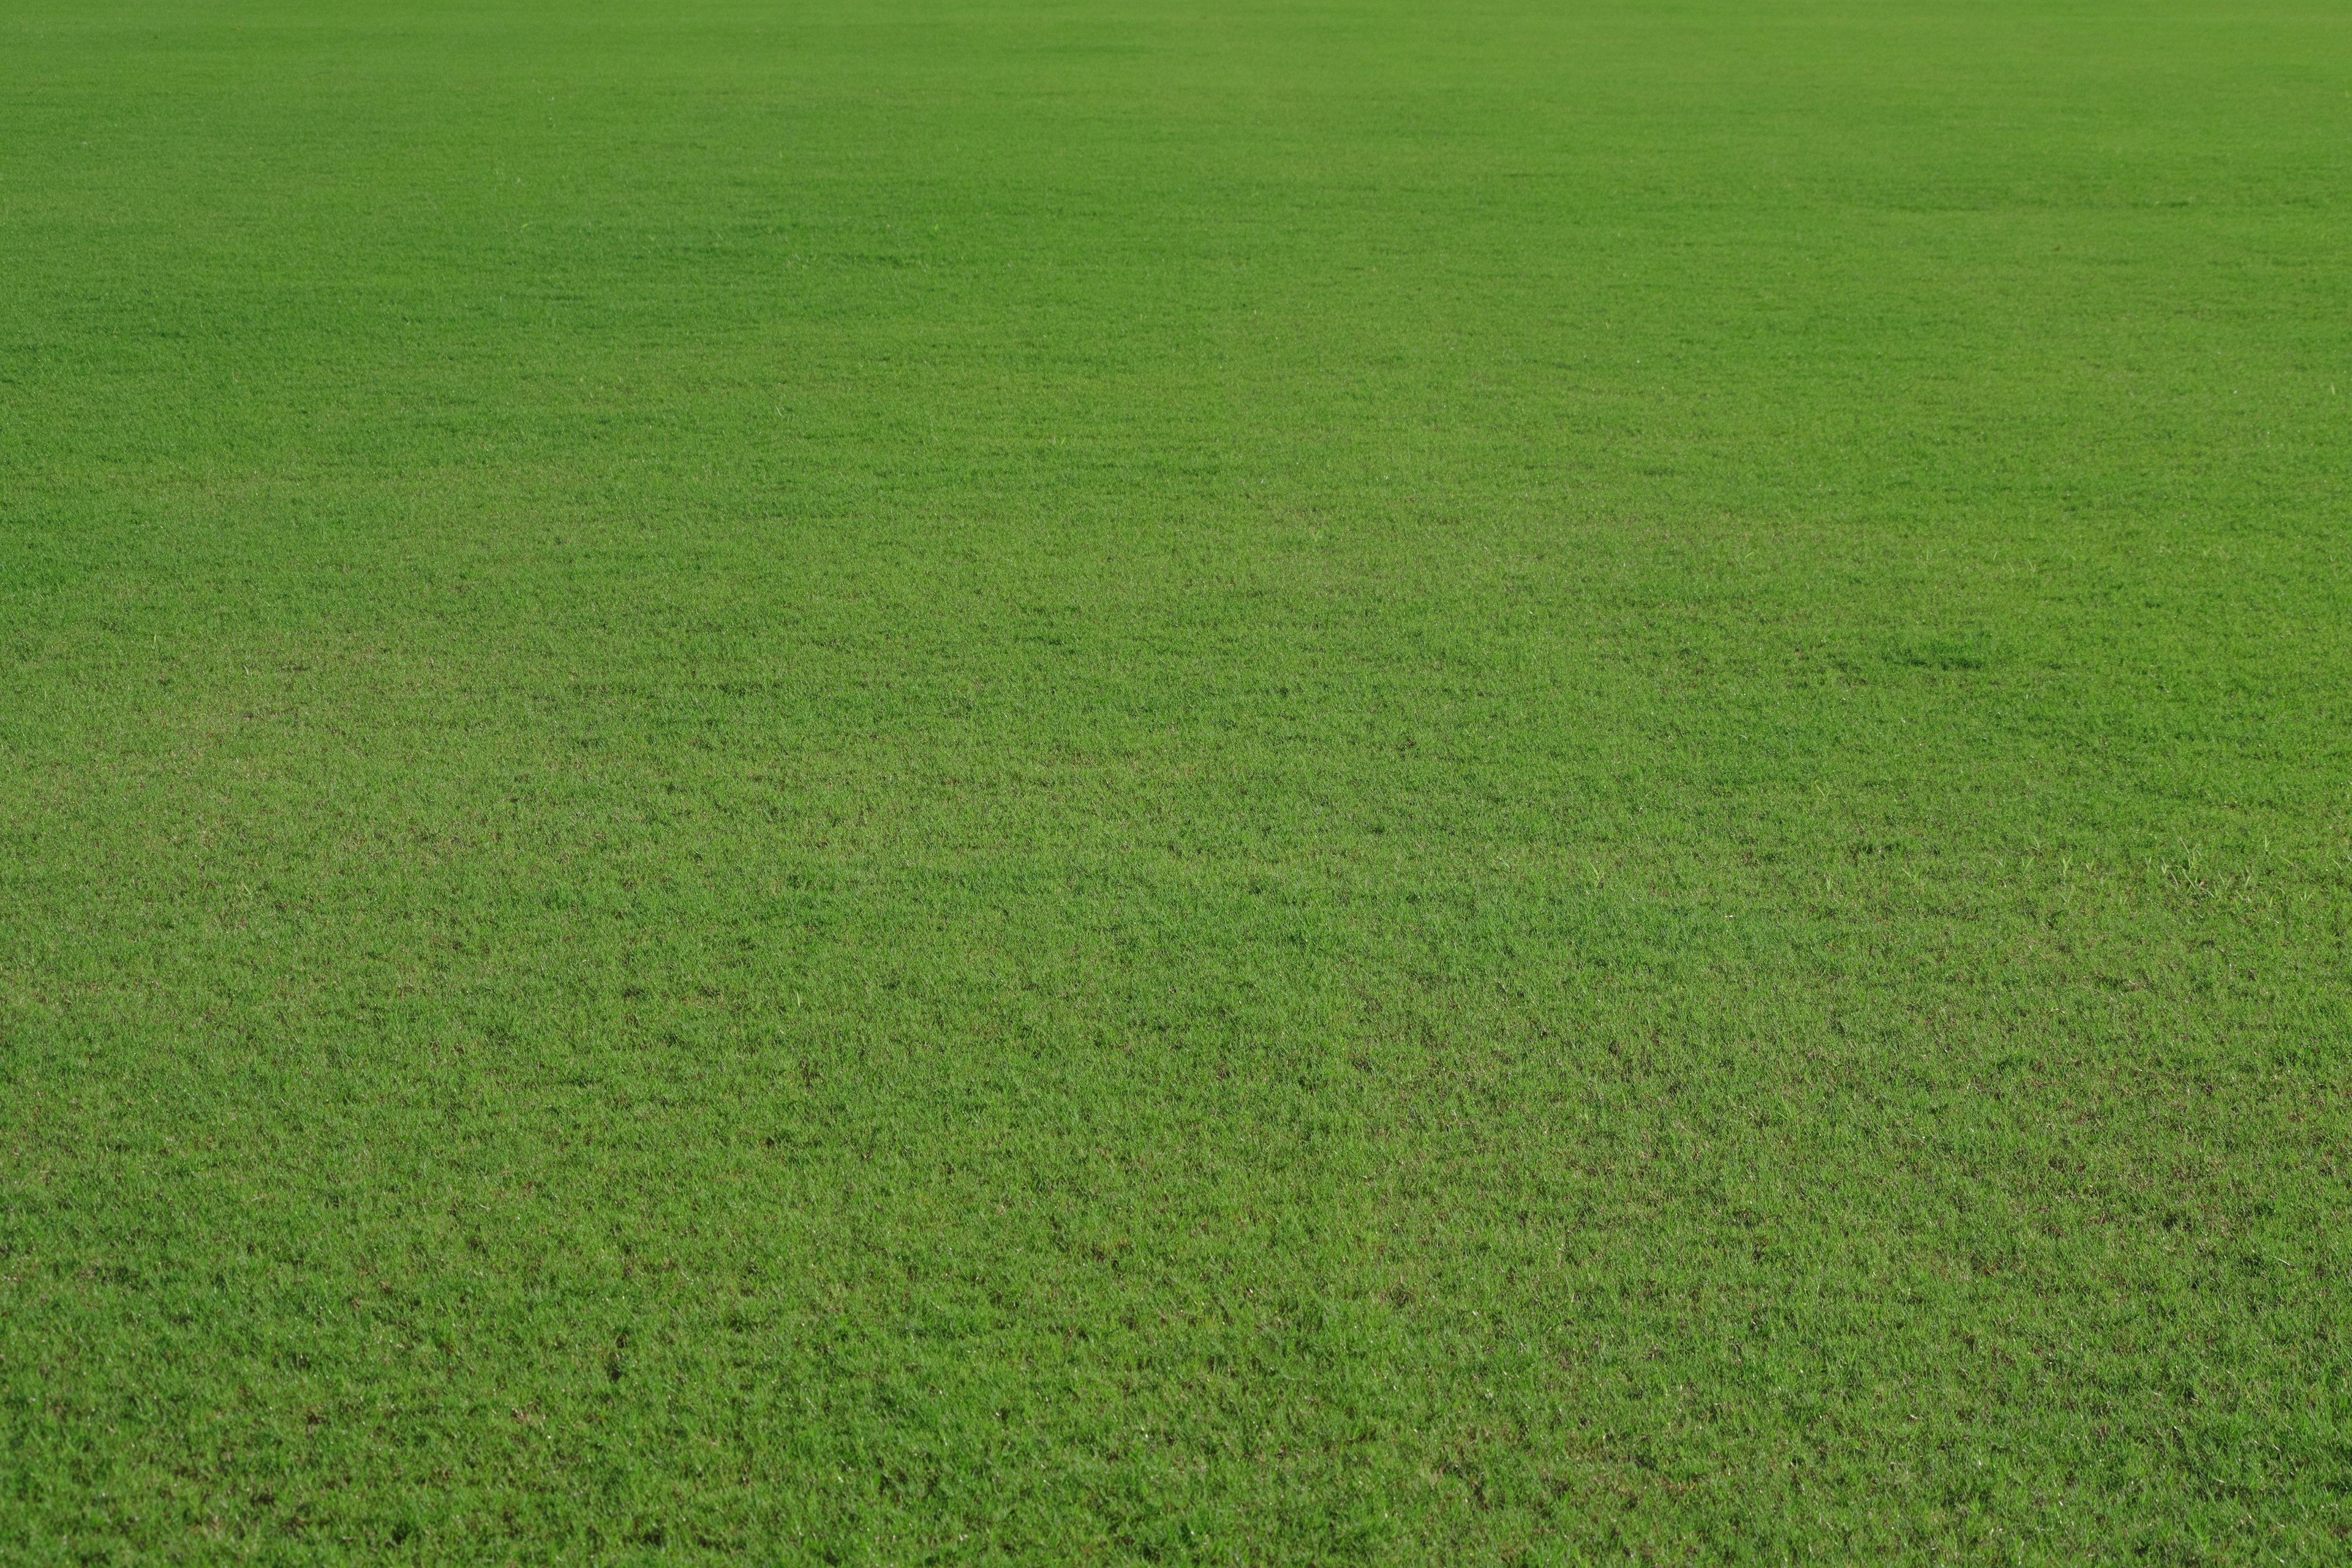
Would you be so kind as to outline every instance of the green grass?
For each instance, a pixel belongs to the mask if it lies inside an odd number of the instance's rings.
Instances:
[[[2352,15],[2335,4],[1613,3],[120,5],[15,0],[0,31],[0,1556],[32,1564],[191,1562],[2321,1562],[2352,1552]]]

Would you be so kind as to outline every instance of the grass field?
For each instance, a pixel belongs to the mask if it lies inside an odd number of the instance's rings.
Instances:
[[[2337,4],[1551,3],[84,5],[9,0],[0,37],[0,1558],[33,1564],[201,1562],[2343,1562],[2352,1522],[2352,14]]]

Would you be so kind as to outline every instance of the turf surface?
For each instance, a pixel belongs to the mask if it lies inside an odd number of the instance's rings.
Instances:
[[[141,5],[12,0],[0,25],[0,1543],[26,1563],[253,1561],[2340,1561],[2352,1523],[2352,14],[2328,4],[1378,4]]]

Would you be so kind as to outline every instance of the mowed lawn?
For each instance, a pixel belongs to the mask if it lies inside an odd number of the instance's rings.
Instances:
[[[2352,1513],[2352,14],[2339,5],[1571,0],[175,5],[12,0],[0,14],[0,1557],[25,1564],[384,1561],[900,1563],[2343,1562]]]

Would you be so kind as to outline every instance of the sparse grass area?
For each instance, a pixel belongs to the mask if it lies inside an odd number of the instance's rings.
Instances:
[[[2352,1489],[2352,15],[2340,5],[1870,4],[90,5],[18,0],[0,26],[0,1551],[34,1564],[233,1561],[2340,1563]]]

